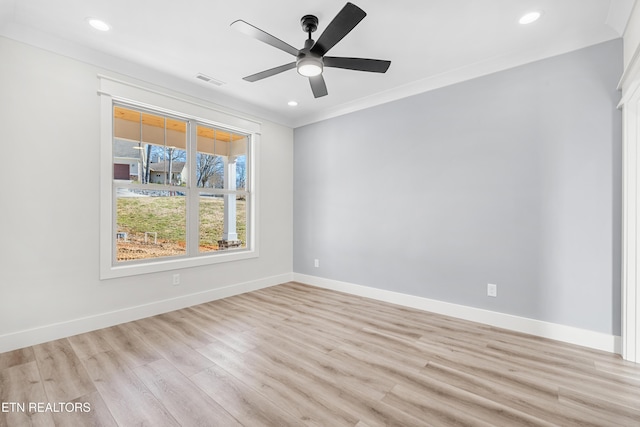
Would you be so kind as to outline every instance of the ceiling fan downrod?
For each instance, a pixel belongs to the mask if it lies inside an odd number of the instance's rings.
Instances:
[[[308,39],[311,39],[311,34],[316,31],[318,24],[318,19],[316,16],[312,15],[306,15],[301,18],[301,24],[302,28],[305,33],[308,33]]]

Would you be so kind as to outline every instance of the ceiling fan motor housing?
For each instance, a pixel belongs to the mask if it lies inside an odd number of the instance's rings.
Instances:
[[[301,24],[302,28],[305,33],[309,34],[316,31],[318,24],[318,19],[316,16],[312,15],[306,15],[301,18]]]

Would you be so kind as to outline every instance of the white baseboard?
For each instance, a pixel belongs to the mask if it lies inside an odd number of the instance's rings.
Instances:
[[[621,354],[621,337],[582,329],[574,327],[527,318],[461,305],[385,290],[302,274],[294,273],[293,280],[301,283],[356,295],[413,308],[485,324],[505,329],[556,340],[613,353]]]
[[[191,306],[260,289],[288,282],[293,279],[290,273],[247,282],[235,284],[219,288],[137,306],[44,326],[16,332],[0,336],[0,353],[26,347],[99,329]]]
[[[227,286],[220,288],[128,308],[30,329],[7,334],[0,336],[0,353],[75,335],[207,302],[273,286],[293,280],[301,283],[361,296],[417,309],[450,316],[515,331],[557,340],[613,353],[621,354],[621,341],[620,337],[563,325],[526,318],[465,306],[344,282],[307,275],[292,273]]]

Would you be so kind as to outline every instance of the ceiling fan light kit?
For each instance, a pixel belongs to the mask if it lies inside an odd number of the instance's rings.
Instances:
[[[296,57],[296,61],[242,78],[251,83],[286,71],[295,68],[300,75],[308,77],[314,97],[317,98],[327,95],[328,91],[322,74],[324,67],[330,67],[369,72],[385,73],[390,65],[391,61],[364,58],[328,57],[324,55],[352,30],[367,15],[364,11],[352,3],[347,3],[328,25],[316,42],[311,37],[312,33],[316,31],[318,24],[318,18],[313,15],[306,15],[301,18],[301,25],[304,32],[309,35],[303,48],[299,50],[266,32],[240,19],[230,25],[239,31],[290,54]]]
[[[303,76],[307,77],[311,77],[319,75],[323,72],[323,66],[322,59],[317,57],[307,56],[301,58],[297,60],[296,65],[298,73]]]

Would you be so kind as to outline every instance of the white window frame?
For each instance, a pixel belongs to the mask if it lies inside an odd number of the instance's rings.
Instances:
[[[259,206],[258,200],[259,170],[257,162],[261,124],[253,120],[224,112],[201,100],[190,99],[183,95],[162,92],[106,76],[99,75],[100,88],[98,92],[100,99],[100,145],[100,276],[101,280],[180,269],[255,258],[259,257],[259,234],[257,229]],[[187,257],[156,258],[133,263],[119,263],[115,261],[116,223],[114,187],[112,175],[113,165],[113,103],[128,105],[132,107],[150,110],[174,116],[183,116],[205,124],[249,135],[247,159],[248,168],[247,199],[247,249],[229,251],[219,251]],[[190,191],[199,191],[196,187]]]

